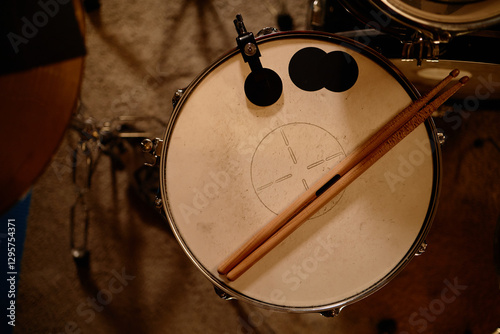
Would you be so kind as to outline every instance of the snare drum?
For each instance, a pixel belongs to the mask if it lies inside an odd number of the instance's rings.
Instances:
[[[253,104],[245,96],[244,83],[251,70],[237,49],[226,54],[197,77],[185,91],[175,107],[164,138],[160,163],[161,194],[165,213],[179,243],[192,262],[224,295],[271,309],[292,312],[326,312],[339,309],[376,291],[390,281],[422,247],[434,214],[439,187],[440,153],[433,123],[429,120],[413,132],[314,216],[235,281],[229,282],[216,271],[219,264],[319,178],[417,97],[417,91],[390,62],[372,50],[351,40],[325,33],[288,32],[271,34],[258,39],[262,65],[275,71],[282,80],[282,94],[275,103],[264,107]],[[335,78],[336,85],[324,84],[317,77],[319,72]]]

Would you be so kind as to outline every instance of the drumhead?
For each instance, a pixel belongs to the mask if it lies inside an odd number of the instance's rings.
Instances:
[[[244,83],[251,70],[236,49],[223,56],[193,81],[176,106],[164,138],[160,166],[161,192],[165,213],[177,239],[188,257],[214,285],[230,295],[263,307],[292,312],[317,312],[339,307],[363,298],[386,284],[414,255],[424,240],[432,221],[439,187],[440,153],[431,119],[420,126],[319,212],[233,283],[217,274],[217,266],[315,181],[419,95],[408,81],[384,58],[370,49],[351,40],[324,33],[287,32],[268,35],[258,40],[262,65],[275,71],[282,80],[283,90],[278,102],[262,108],[249,102],[245,95]],[[320,85],[314,75],[307,77],[307,69],[323,63],[317,59],[323,54],[329,60],[323,72],[339,79],[340,85]]]

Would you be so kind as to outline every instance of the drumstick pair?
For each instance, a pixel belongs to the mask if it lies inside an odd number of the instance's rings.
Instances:
[[[385,125],[370,138],[333,168],[265,226],[218,267],[219,274],[224,275],[231,281],[236,279],[307,220],[351,183],[393,147],[429,117],[441,105],[468,81],[468,77],[461,78],[456,84],[427,104],[438,93],[454,78],[458,76],[459,70],[455,69],[431,90],[425,95],[412,103]]]

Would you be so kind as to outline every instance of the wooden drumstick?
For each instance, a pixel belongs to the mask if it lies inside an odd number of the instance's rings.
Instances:
[[[402,126],[413,116],[431,99],[449,83],[453,78],[457,77],[459,73],[459,69],[454,69],[450,74],[439,83],[430,91],[422,97],[412,103],[379,130],[363,144],[354,150],[349,156],[344,159],[301,195],[242,246],[224,261],[218,268],[218,272],[222,275],[226,275],[240,262],[263,242],[270,237],[305,207],[319,196],[326,188],[332,184],[346,173]]]
[[[389,138],[373,151],[369,154],[332,185],[328,186],[321,194],[298,213],[280,229],[265,241],[256,241],[260,246],[250,253],[226,275],[228,280],[233,281],[240,276],[254,264],[287,237],[320,209],[337,195],[371,166],[379,159],[423,122],[442,104],[464,85],[470,78],[464,77],[452,87],[438,97],[414,116],[397,131],[392,134]]]

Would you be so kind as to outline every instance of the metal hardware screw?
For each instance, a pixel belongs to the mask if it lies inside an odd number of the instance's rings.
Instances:
[[[146,153],[151,152],[151,151],[153,148],[153,142],[149,139],[144,139],[141,143],[141,147],[142,151]]]
[[[256,54],[257,49],[255,44],[251,43],[247,43],[244,48],[244,53],[248,56],[252,56]]]

